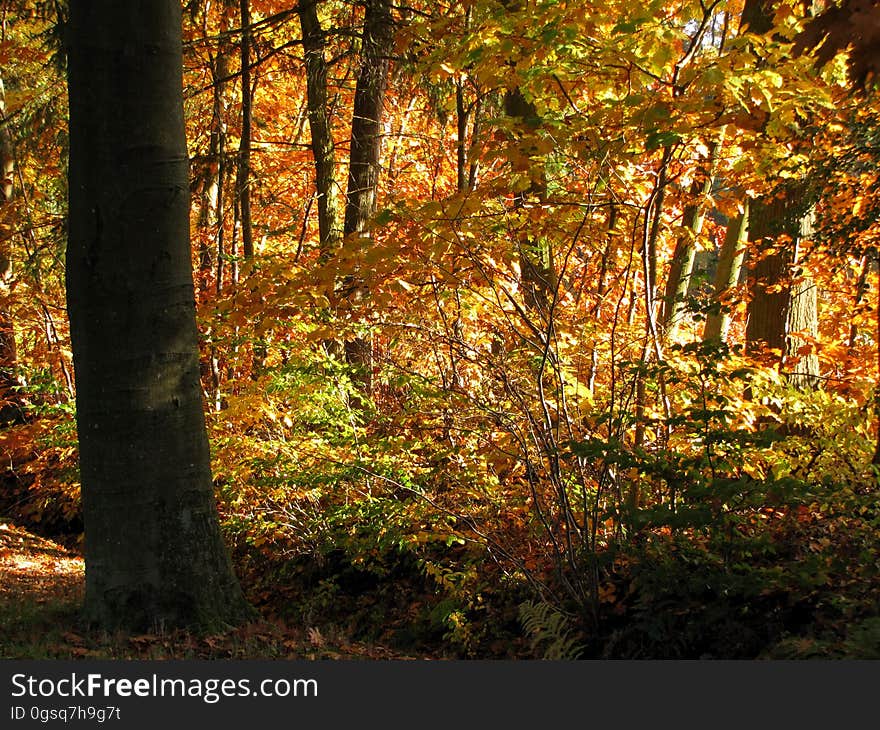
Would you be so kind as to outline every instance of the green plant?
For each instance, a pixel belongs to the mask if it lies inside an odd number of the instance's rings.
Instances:
[[[584,645],[578,631],[571,624],[570,618],[548,603],[540,601],[524,601],[519,608],[519,617],[524,631],[530,638],[532,650],[543,659],[552,660],[569,660],[576,659],[584,652]]]

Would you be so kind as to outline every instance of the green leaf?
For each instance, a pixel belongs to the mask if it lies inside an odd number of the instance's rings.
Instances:
[[[646,138],[645,147],[646,151],[654,150],[663,147],[671,146],[680,142],[683,138],[679,134],[667,131],[651,131]]]

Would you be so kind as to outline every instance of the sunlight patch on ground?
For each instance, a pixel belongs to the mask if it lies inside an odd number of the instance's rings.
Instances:
[[[36,536],[21,528],[0,520],[0,598],[11,598],[22,593],[67,594],[81,582],[84,574],[84,560],[65,548],[50,540]]]

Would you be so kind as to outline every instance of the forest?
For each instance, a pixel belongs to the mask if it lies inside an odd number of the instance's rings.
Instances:
[[[0,621],[11,630],[0,642],[2,657],[414,657],[459,659],[880,659],[880,96],[880,5],[874,0],[458,0],[132,0],[0,0]]]

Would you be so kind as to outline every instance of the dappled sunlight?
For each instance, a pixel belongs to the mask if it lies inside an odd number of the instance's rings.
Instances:
[[[52,541],[35,535],[10,523],[0,521],[0,601],[32,601],[38,603],[53,599],[74,599],[82,593],[84,576],[84,563],[83,558]]]
[[[56,18],[61,3],[10,4],[0,56],[7,108],[0,129],[0,163],[15,170],[0,203],[0,615],[12,627],[0,649],[19,656],[201,657],[754,658],[880,657],[880,273],[880,92],[873,35],[848,43],[864,9],[880,29],[880,4],[843,2],[811,19],[802,4],[733,0],[455,2],[162,2],[175,27],[154,28],[122,3],[86,22],[83,0]],[[118,76],[91,33],[113,22],[175,40],[174,57],[156,78],[124,64]],[[83,544],[89,548],[88,618],[110,632],[125,625],[135,636],[100,635],[83,626]],[[188,200],[178,170],[163,180],[168,143],[190,167]],[[64,27],[70,74],[53,61]],[[129,59],[129,33],[107,34]]]

